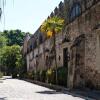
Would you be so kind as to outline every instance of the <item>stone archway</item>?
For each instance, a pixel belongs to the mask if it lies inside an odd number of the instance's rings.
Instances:
[[[70,56],[71,54],[70,59],[70,64],[68,77],[69,79],[68,85],[70,85],[67,87],[71,88],[76,87],[83,87],[84,85],[84,80],[83,82],[84,78],[84,75],[83,74],[85,70],[84,67],[85,69],[85,35],[84,34],[80,35],[79,37],[77,37],[72,46],[70,49],[71,49],[70,52],[71,53]]]

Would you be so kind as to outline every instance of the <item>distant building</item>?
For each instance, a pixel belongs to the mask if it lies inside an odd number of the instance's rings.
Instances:
[[[64,0],[64,3],[62,2],[61,1],[58,8],[56,7],[49,17],[52,17],[56,15],[64,19],[65,20],[65,24],[63,29],[62,32],[56,35],[56,39],[57,65],[59,67],[66,67],[68,70],[68,76],[64,77],[67,78],[67,87],[71,88],[78,87],[85,87],[90,85],[94,86],[94,88],[100,89],[100,1],[98,0]],[[25,38],[23,48],[23,55],[26,57],[27,61],[27,71],[38,70],[42,70],[47,69],[50,67],[54,67],[55,63],[54,61],[53,44],[53,39],[51,38],[47,39],[43,33],[41,33],[40,28],[34,33],[34,35],[30,37],[30,40],[28,34]]]

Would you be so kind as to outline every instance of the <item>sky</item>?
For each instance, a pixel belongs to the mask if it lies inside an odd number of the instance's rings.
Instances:
[[[3,15],[2,13],[2,18],[0,24],[0,31],[6,30],[10,30],[19,29],[23,31],[24,32],[30,32],[32,34],[36,31],[45,19],[49,16],[56,6],[58,6],[58,4],[61,3],[59,2],[64,0],[14,0],[14,3],[13,0],[6,0],[6,4],[5,7]]]

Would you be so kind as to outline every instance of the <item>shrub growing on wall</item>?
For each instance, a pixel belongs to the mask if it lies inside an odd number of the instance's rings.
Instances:
[[[46,70],[41,70],[40,73],[40,81],[45,82],[46,80]]]
[[[36,72],[32,71],[34,72],[28,73],[29,75],[28,74],[29,77],[27,78],[35,79],[35,77],[37,81],[46,82],[52,84],[56,84],[56,70],[51,68],[47,69],[49,70],[40,70],[39,72],[39,70]],[[67,68],[65,67],[61,67],[57,68],[58,81],[58,85],[63,86],[65,86],[66,88],[67,84]]]
[[[56,84],[56,73],[55,69],[51,69],[51,68],[47,70],[46,74],[46,78],[47,82],[52,84]]]
[[[57,70],[58,74],[57,72],[58,76],[58,84],[62,86],[67,86],[67,68],[65,67],[59,67]]]

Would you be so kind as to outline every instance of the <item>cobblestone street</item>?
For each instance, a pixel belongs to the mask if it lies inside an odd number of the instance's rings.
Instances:
[[[65,94],[58,92],[55,91],[44,87],[40,86],[30,83],[29,83],[25,81],[14,79],[8,79],[4,80],[0,80],[0,100],[86,100],[79,97],[75,97],[71,95]]]

